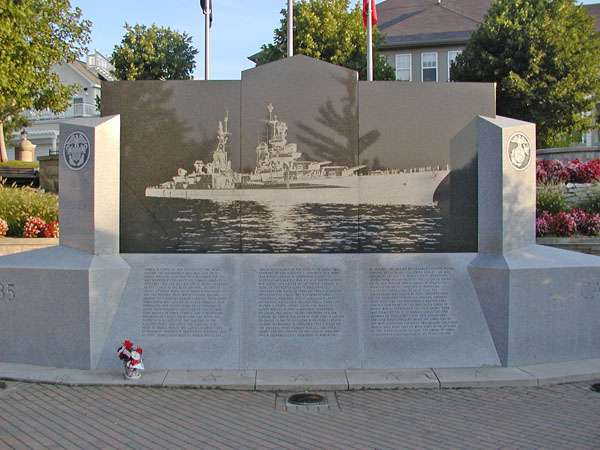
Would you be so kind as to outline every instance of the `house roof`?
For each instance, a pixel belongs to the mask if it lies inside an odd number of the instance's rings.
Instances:
[[[387,0],[377,5],[378,21],[377,25],[379,29],[386,37],[386,42],[380,47],[384,48],[437,44],[466,43],[471,35],[484,20],[487,11],[491,5],[492,0]],[[600,30],[600,4],[584,5],[589,13],[596,18],[596,31]]]
[[[100,85],[102,80],[86,67],[85,63],[76,60],[71,63],[78,71],[92,82],[96,84]]]
[[[600,3],[598,4],[592,4],[584,5],[584,6],[592,16],[594,16],[596,19],[595,25],[596,31],[600,31]]]
[[[409,45],[414,45],[419,43],[443,41],[454,42],[452,41],[466,42],[482,21],[493,0],[387,0],[377,5],[378,21],[377,27],[386,37],[386,42],[382,47]]]

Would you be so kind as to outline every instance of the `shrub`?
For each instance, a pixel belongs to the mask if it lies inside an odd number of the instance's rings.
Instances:
[[[552,218],[548,212],[544,211],[540,216],[536,218],[536,236],[541,237],[549,233],[550,229],[550,225]]]
[[[597,159],[582,163],[579,159],[575,159],[567,164],[566,169],[569,174],[568,182],[579,183],[592,183],[600,181],[600,161]]]
[[[538,212],[544,211],[550,213],[548,214],[554,215],[560,212],[565,212],[567,209],[567,205],[565,200],[561,192],[555,189],[548,188],[537,193],[537,203],[536,208]]]
[[[583,234],[590,236],[597,236],[600,232],[600,214],[592,214],[584,213],[584,217],[578,226],[578,231]]]
[[[564,212],[560,212],[552,217],[551,225],[550,223],[551,228],[557,236],[566,237],[572,236],[576,230],[576,224],[571,215]]]
[[[558,184],[567,182],[569,178],[569,173],[560,161],[540,160],[536,162],[536,180],[537,184],[550,185]]]
[[[59,237],[59,225],[58,221],[52,221],[46,225],[42,232],[43,237],[48,238],[55,238]]]
[[[30,238],[35,238],[39,237],[47,226],[46,222],[42,219],[38,217],[29,217],[23,229],[23,237]]]
[[[8,187],[4,184],[0,184],[0,215],[7,223],[8,229],[7,236],[22,237],[24,225],[29,217],[39,217],[47,223],[58,220],[58,196],[51,194],[41,194],[37,190],[26,187],[22,188]]]
[[[554,185],[568,182],[577,183],[594,183],[600,181],[600,159],[596,159],[583,163],[579,159],[575,159],[564,165],[559,161],[555,161],[541,160],[536,162],[536,180],[537,184],[546,185]]]
[[[6,236],[6,235],[8,231],[8,225],[7,223],[4,219],[0,218],[0,237]]]

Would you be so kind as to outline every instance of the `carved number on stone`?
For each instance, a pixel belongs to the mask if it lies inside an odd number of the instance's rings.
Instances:
[[[0,301],[2,301],[6,300],[9,302],[15,299],[16,298],[16,294],[14,288],[14,284],[10,283],[0,283]]]

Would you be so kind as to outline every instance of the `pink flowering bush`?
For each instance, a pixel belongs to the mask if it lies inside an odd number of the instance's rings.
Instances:
[[[560,161],[540,160],[536,162],[536,182],[539,184],[558,184],[567,182],[569,178],[569,172]]]
[[[536,218],[536,236],[541,237],[549,233],[550,231],[550,227],[552,216],[548,212],[544,211],[541,216]]]
[[[583,234],[590,236],[597,236],[600,232],[600,214],[594,213],[591,214],[585,213],[585,218],[582,220],[580,225],[578,225],[577,230]]]
[[[577,233],[589,236],[597,236],[600,232],[600,214],[596,213],[588,213],[576,208],[570,213],[560,212],[553,215],[544,210],[536,219],[536,236],[541,237],[551,233],[563,237],[570,237]]]
[[[51,221],[45,226],[42,232],[42,236],[46,238],[58,238],[59,236],[59,225],[58,221]]]
[[[4,219],[0,218],[0,237],[6,236],[6,235],[8,231],[8,225],[7,223]]]
[[[594,183],[600,181],[600,159],[596,159],[583,163],[579,159],[575,159],[565,164],[559,161],[555,161],[541,160],[536,162],[536,183],[545,185],[567,183],[567,182],[576,183]]]
[[[38,217],[29,217],[26,222],[23,228],[23,237],[30,238],[36,238],[40,236],[43,232],[47,225],[45,221]]]
[[[569,174],[569,178],[568,181],[575,183],[592,183],[600,181],[600,160],[597,159],[583,163],[578,159],[576,159],[568,163],[567,163],[565,167]]]
[[[569,213],[560,212],[553,216],[550,225],[552,229],[557,236],[565,237],[569,237],[576,233],[576,225],[574,220]]]

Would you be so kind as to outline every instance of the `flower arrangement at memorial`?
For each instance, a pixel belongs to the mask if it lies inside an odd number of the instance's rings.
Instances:
[[[0,237],[6,236],[6,235],[8,231],[8,225],[7,223],[4,219],[0,218]]]
[[[118,356],[124,365],[125,373],[125,378],[132,379],[140,378],[141,374],[140,371],[145,369],[142,359],[142,347],[135,347],[131,341],[125,340],[122,345],[118,349]]]

